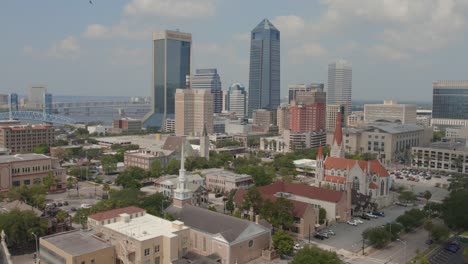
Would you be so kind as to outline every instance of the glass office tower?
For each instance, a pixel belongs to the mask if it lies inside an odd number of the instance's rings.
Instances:
[[[249,88],[248,116],[251,117],[253,112],[258,109],[276,110],[280,103],[280,31],[269,21],[265,19],[251,31],[251,37],[250,61],[249,80]]]
[[[186,88],[186,82],[187,76],[190,76],[191,52],[191,42],[192,38],[190,33],[185,33],[177,31],[171,31],[167,30],[153,34],[153,75],[152,98],[152,111],[146,115],[143,122],[145,127],[155,126],[160,127],[164,127],[165,121],[169,118],[173,119],[175,111],[175,95],[176,89],[181,89]]]
[[[222,111],[223,100],[222,96],[223,96],[220,77],[216,69],[197,69],[194,75],[191,80],[191,87],[194,89],[210,89],[213,96],[213,113],[221,113]]]
[[[432,118],[437,119],[468,119],[468,81],[455,81],[445,80],[443,81],[439,81],[433,82],[433,101]]]

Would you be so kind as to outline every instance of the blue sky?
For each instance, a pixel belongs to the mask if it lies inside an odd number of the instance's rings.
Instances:
[[[30,85],[44,84],[55,95],[109,95],[118,96],[149,95],[151,84],[151,32],[166,29],[179,29],[193,34],[193,68],[210,67],[218,68],[225,90],[233,81],[248,84],[249,32],[264,18],[268,18],[281,32],[281,80],[282,96],[286,94],[288,83],[327,82],[327,63],[343,57],[353,63],[353,99],[385,99],[431,101],[431,82],[440,79],[467,79],[467,30],[468,0],[297,0],[293,1],[259,0],[254,1],[242,0],[233,1],[221,0],[93,0],[93,6],[86,0],[61,1],[55,0],[3,1],[0,11],[1,34],[0,65],[0,92],[17,92],[24,95]]]

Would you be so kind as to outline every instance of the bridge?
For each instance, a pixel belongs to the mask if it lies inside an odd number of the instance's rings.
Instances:
[[[77,102],[60,102],[52,103],[51,105],[54,110],[70,109],[85,108],[117,108],[138,107],[149,107],[151,106],[150,102],[146,102],[142,101],[143,102],[120,101],[81,101]]]
[[[0,113],[0,120],[30,120],[63,125],[74,125],[75,121],[71,118],[65,117],[58,115],[48,114],[44,112],[34,111],[11,111],[5,112]]]

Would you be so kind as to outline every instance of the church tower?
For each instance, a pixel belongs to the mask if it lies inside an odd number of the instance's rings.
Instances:
[[[192,194],[191,192],[187,187],[186,171],[184,166],[185,160],[184,146],[185,144],[185,137],[183,137],[182,140],[181,153],[181,157],[179,174],[177,187],[174,191],[173,204],[176,207],[181,208],[186,204],[191,204]]]
[[[200,138],[200,156],[206,158],[208,161],[209,159],[209,145],[210,147],[209,139],[206,128],[206,125],[204,125],[203,128],[203,132],[201,137]]]
[[[316,177],[319,183],[320,185],[322,181],[325,174],[325,169],[324,165],[325,159],[324,159],[322,146],[321,143],[318,149],[316,160]]]
[[[342,128],[342,117],[341,112],[338,112],[337,114],[335,131],[334,132],[333,140],[331,146],[330,156],[332,157],[339,158],[343,158],[345,157],[345,153],[343,141]]]

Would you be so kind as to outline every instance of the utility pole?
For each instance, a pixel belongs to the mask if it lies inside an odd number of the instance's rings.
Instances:
[[[309,230],[309,245],[311,242],[311,229],[310,222],[308,226]]]

